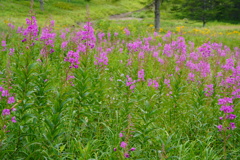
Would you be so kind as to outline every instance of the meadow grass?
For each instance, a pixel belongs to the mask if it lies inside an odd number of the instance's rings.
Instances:
[[[87,21],[86,17],[87,7],[88,6],[89,13],[91,16],[91,20],[103,19],[111,15],[113,15],[133,11],[143,8],[145,5],[146,0],[137,0],[133,1],[123,0],[114,2],[110,1],[104,1],[92,0],[91,2],[87,2],[83,0],[72,0],[68,2],[64,0],[58,2],[50,1],[45,1],[43,12],[40,7],[40,3],[34,2],[33,8],[36,14],[36,16],[39,20],[39,26],[44,25],[45,19],[50,17],[55,20],[58,25],[75,25],[78,23],[85,22]],[[1,7],[0,19],[1,23],[5,21],[9,21],[14,23],[18,23],[19,25],[23,25],[26,17],[29,15],[29,10],[31,6],[31,1],[18,1],[16,0],[12,1],[8,1],[2,0],[4,1],[0,1],[0,9]]]
[[[153,30],[153,22],[151,18],[140,21],[117,21],[103,20],[95,21],[93,26],[88,23],[84,25],[64,25],[48,21],[44,22],[42,16],[40,28],[35,24],[35,20],[30,18],[30,23],[19,28],[16,28],[25,22],[14,23],[10,21],[6,21],[0,36],[1,47],[0,66],[0,87],[1,94],[0,109],[2,113],[0,121],[0,159],[117,159],[180,159],[184,160],[201,159],[239,159],[240,144],[239,125],[239,63],[240,56],[239,43],[240,32],[237,25],[226,25],[222,23],[210,22],[207,28],[201,28],[201,22],[162,19],[162,27],[157,35]]]

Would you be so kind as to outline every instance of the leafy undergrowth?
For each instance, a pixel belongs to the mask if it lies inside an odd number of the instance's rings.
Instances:
[[[18,28],[12,24],[8,24],[8,31],[1,33],[0,75],[1,79],[0,86],[1,97],[0,106],[1,115],[0,124],[0,159],[126,159],[217,159],[239,159],[239,127],[240,69],[240,46],[230,47],[222,43],[216,43],[213,39],[206,41],[204,31],[200,31],[184,33],[183,28],[176,28],[178,31],[161,31],[160,34],[152,32],[151,26],[144,31],[140,27],[133,31],[130,26],[117,27],[109,29],[108,22],[101,22],[95,30],[89,22],[81,27],[73,27],[57,30],[53,20],[40,29],[35,18],[31,17],[25,26]],[[204,41],[195,39],[196,36],[204,37]]]

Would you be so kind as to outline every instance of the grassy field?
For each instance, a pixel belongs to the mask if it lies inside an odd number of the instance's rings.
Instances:
[[[55,2],[48,0],[44,5],[44,10],[42,11],[40,7],[40,3],[34,2],[33,9],[35,10],[36,16],[39,20],[40,25],[44,25],[45,20],[51,18],[55,20],[58,25],[75,25],[78,23],[87,21],[86,17],[87,7],[88,6],[89,13],[91,17],[91,20],[103,19],[111,15],[123,13],[140,9],[144,7],[146,0],[133,0],[135,1],[122,0],[118,2],[107,1],[91,0],[91,2],[87,2],[83,0],[71,0],[71,2],[68,2],[65,0]],[[1,12],[0,15],[1,21],[10,21],[16,23],[23,24],[25,19],[29,14],[30,7],[31,5],[30,1],[24,1],[26,0],[20,1],[15,0],[13,1],[0,1]]]
[[[209,22],[204,29],[201,23],[185,19],[181,20],[172,19],[170,14],[163,14],[162,21],[162,26],[158,34],[154,32],[152,13],[140,20],[125,21],[102,19],[87,23],[76,25],[77,21],[66,17],[66,24],[63,16],[56,14],[46,6],[44,15],[37,9],[37,18],[28,16],[23,11],[19,18],[10,16],[10,7],[4,11],[4,17],[0,32],[0,146],[0,159],[42,159],[63,160],[67,159],[90,160],[119,160],[128,158],[134,160],[176,159],[181,160],[203,160],[240,159],[239,109],[240,105],[240,26],[221,22]],[[127,11],[138,9],[145,5],[139,1],[135,7],[131,7]],[[135,17],[142,18],[146,11],[134,14]],[[76,9],[68,10],[63,13],[71,15]],[[79,7],[84,4],[74,4],[72,8]],[[128,0],[120,3],[127,6]],[[8,6],[6,2],[0,1],[3,5]],[[91,7],[97,6],[89,4],[91,13]],[[17,6],[14,0],[13,8]],[[26,1],[19,1],[20,5]],[[49,1],[49,5],[55,5]],[[50,19],[48,16],[54,13]]]

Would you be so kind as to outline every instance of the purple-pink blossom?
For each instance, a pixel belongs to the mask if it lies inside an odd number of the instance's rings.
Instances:
[[[8,102],[6,103],[10,104],[15,103],[15,99],[12,95],[12,97],[8,97]]]
[[[169,89],[170,87],[170,79],[164,79],[164,83],[168,86]]]
[[[68,41],[64,41],[63,43],[62,41],[61,47],[62,49],[66,48],[66,47],[68,43]]]
[[[216,127],[220,130],[218,131],[222,131],[223,127],[222,125],[219,125]]]
[[[140,81],[144,81],[144,69],[142,69],[138,71],[138,80]]]
[[[236,128],[235,123],[230,123],[230,128],[233,130]]]
[[[123,137],[123,133],[120,132],[119,135],[119,137]]]
[[[129,36],[130,35],[130,31],[126,28],[124,28],[124,31],[127,36]]]
[[[13,55],[15,51],[15,49],[13,48],[8,49],[10,50],[9,55]]]
[[[228,103],[232,103],[232,101],[233,103],[232,98],[226,97],[223,98],[218,100],[218,104],[221,105],[226,105]]]
[[[77,51],[78,52],[71,51],[73,50],[70,50],[67,55],[64,59],[64,61],[66,61],[70,63],[71,63],[70,68],[78,68],[79,66],[78,65],[80,64],[79,59],[79,52]]]
[[[124,157],[126,158],[130,158],[130,157],[129,153],[124,153]]]
[[[125,148],[126,148],[127,144],[126,142],[122,141],[120,145],[120,147]]]
[[[225,113],[229,113],[234,112],[233,105],[229,106],[221,106],[220,110],[224,112]]]
[[[11,118],[11,121],[14,123],[18,122],[16,121],[16,117],[15,116]]]
[[[235,119],[236,117],[236,115],[232,114],[226,115],[226,118],[229,119]]]
[[[8,90],[3,90],[2,93],[2,97],[8,97],[9,95],[9,94]]]
[[[20,32],[21,33],[27,38],[25,39],[32,40],[36,39],[36,38],[38,35],[39,30],[38,27],[36,17],[32,16],[31,19],[26,18],[28,19],[26,19],[26,23],[28,26],[27,28]]]
[[[205,93],[204,94],[209,97],[210,95],[211,97],[214,92],[214,90],[213,86],[215,85],[211,84],[210,85],[206,85],[206,88],[204,88]]]
[[[7,46],[6,41],[1,41],[2,45],[1,43],[2,47],[6,47]]]
[[[10,115],[10,109],[3,109],[2,113],[3,117],[5,115]]]
[[[194,81],[195,79],[195,75],[193,73],[189,73],[188,76],[188,78],[187,79],[191,81]]]
[[[0,87],[0,91],[1,93],[4,89],[1,85]]]
[[[156,89],[158,89],[159,85],[157,81],[155,80],[149,79],[148,82],[148,86],[151,86],[155,88]]]
[[[96,59],[94,62],[95,65],[97,65],[101,66],[108,65],[108,61],[107,52],[102,52],[98,55],[99,56],[95,55],[95,59]]]

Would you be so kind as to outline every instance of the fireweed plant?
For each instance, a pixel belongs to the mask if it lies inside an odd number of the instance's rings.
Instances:
[[[26,19],[26,25],[19,27],[12,23],[8,25],[8,32],[0,33],[0,109],[1,113],[0,124],[0,159],[175,159],[239,159],[240,143],[239,127],[240,69],[240,50],[238,46],[231,48],[222,43],[217,43],[213,41],[189,41],[193,37],[174,32],[156,33],[139,30],[131,31],[128,26],[115,30],[99,29],[99,27],[89,22],[81,26],[77,26],[56,30],[54,19],[47,22],[45,26],[39,27],[36,17],[32,16]]]

